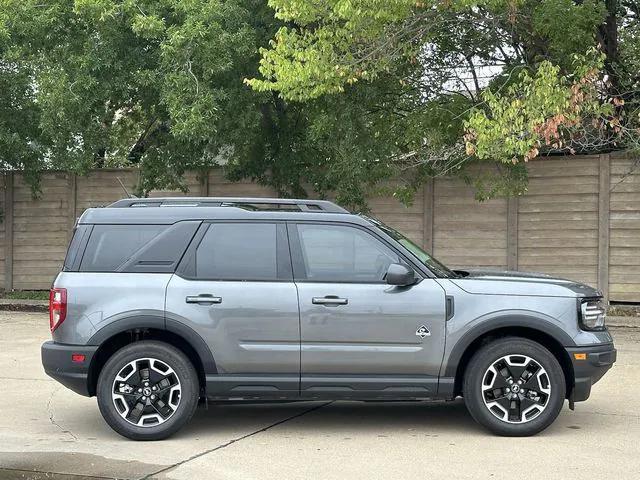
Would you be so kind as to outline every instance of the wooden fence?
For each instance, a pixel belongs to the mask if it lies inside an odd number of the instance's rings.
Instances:
[[[614,302],[640,302],[640,170],[635,168],[638,160],[625,153],[536,159],[528,164],[530,179],[527,194],[519,198],[496,199],[481,203],[475,201],[472,189],[458,179],[438,178],[426,184],[409,208],[389,197],[371,198],[369,204],[375,216],[405,233],[448,265],[456,267],[484,267],[543,272],[577,280],[599,287]],[[87,207],[105,205],[122,197],[123,193],[118,178],[131,190],[137,181],[137,172],[132,170],[98,170],[84,177],[61,173],[47,173],[42,180],[42,196],[36,201],[19,173],[6,173],[0,180],[4,192],[0,197],[0,209],[3,213],[0,229],[0,289],[47,289],[61,266],[74,221]],[[233,183],[225,180],[220,170],[212,170],[201,179],[195,173],[186,175],[190,195],[215,196],[273,196],[271,189],[249,182]],[[154,192],[153,196],[183,194],[174,192]]]

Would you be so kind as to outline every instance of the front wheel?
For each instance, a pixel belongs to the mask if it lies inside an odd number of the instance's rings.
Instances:
[[[471,359],[464,376],[463,394],[467,408],[475,420],[496,434],[506,436],[528,436],[536,434],[546,428],[556,419],[562,408],[566,393],[566,385],[563,371],[558,361],[548,350],[538,343],[524,338],[514,337],[506,337],[492,342],[478,350]]]
[[[126,346],[119,350],[107,361],[98,378],[97,391],[98,406],[105,420],[117,433],[134,440],[157,440],[166,438],[183,426],[194,414],[199,398],[199,383],[197,374],[192,364],[182,352],[169,344],[157,341],[141,341]]]

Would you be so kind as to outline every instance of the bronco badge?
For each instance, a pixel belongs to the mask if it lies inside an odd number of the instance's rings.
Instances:
[[[426,336],[430,336],[431,334],[427,327],[425,325],[421,325],[416,331],[416,335],[420,337],[421,338],[425,338]]]

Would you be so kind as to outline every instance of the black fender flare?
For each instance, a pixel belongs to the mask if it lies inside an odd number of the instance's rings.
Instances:
[[[442,370],[442,376],[452,378],[456,376],[457,370],[461,360],[468,347],[476,340],[482,336],[492,331],[504,328],[515,327],[523,327],[531,330],[535,330],[551,337],[562,346],[571,347],[576,345],[572,338],[562,329],[550,321],[538,316],[523,314],[509,314],[488,319],[483,321],[464,334],[455,344]]]
[[[202,364],[205,375],[210,374],[217,374],[217,367],[212,353],[209,347],[202,337],[190,327],[178,321],[158,315],[150,314],[139,314],[135,315],[123,317],[112,322],[100,329],[88,340],[87,345],[100,346],[110,338],[116,335],[130,330],[152,328],[152,329],[168,331],[181,337],[193,348],[199,357]]]

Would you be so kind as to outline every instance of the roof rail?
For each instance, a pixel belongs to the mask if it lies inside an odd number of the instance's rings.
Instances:
[[[135,198],[121,199],[111,204],[106,208],[155,207],[237,207],[255,211],[266,210],[280,210],[325,213],[350,213],[349,211],[329,201],[321,200],[297,199],[262,198],[227,197],[160,197],[156,198]]]

